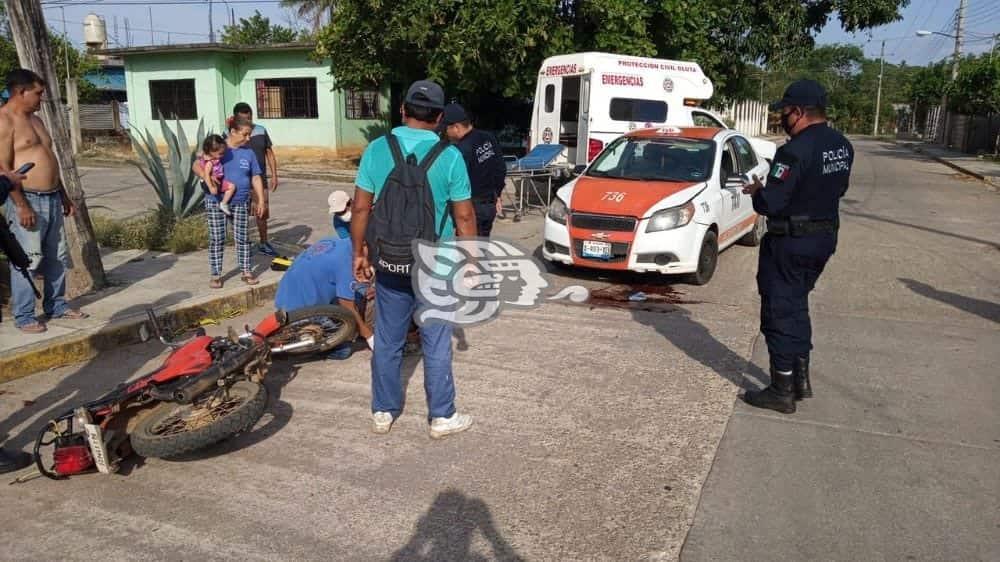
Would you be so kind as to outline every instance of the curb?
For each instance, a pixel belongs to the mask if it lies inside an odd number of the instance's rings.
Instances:
[[[953,169],[961,173],[969,176],[981,181],[989,186],[991,191],[996,191],[1000,188],[1000,184],[996,183],[984,175],[962,166],[944,158],[934,155],[925,151],[918,145],[906,144],[893,141],[898,146],[902,146],[908,148],[914,152],[924,155],[937,162]]]
[[[42,342],[0,357],[0,383],[18,379],[43,371],[82,362],[92,358],[101,352],[142,342],[140,335],[140,327],[148,322],[144,316],[137,315],[102,327],[83,331]],[[265,304],[270,305],[277,290],[277,281],[270,284],[247,288],[237,293],[188,304],[182,303],[158,312],[158,317],[168,326],[187,326],[203,318],[219,315],[225,311],[240,308],[247,310]]]

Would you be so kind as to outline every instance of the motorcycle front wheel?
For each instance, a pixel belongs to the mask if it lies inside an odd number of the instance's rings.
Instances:
[[[199,396],[190,404],[167,402],[161,403],[139,421],[130,435],[133,450],[141,456],[166,459],[178,457],[204,448],[251,428],[263,415],[267,401],[267,390],[262,384],[247,381],[239,381],[229,387],[227,391],[210,391]]]
[[[322,305],[299,309],[287,313],[287,320],[284,326],[267,338],[267,342],[274,352],[291,355],[304,355],[329,351],[343,343],[352,341],[356,337],[357,329],[353,314],[343,307],[336,305]],[[281,350],[282,346],[289,349]]]

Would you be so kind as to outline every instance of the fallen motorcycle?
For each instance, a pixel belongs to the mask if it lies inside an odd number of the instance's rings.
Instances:
[[[152,333],[173,350],[159,368],[131,382],[122,384],[104,396],[68,411],[47,423],[36,439],[33,451],[34,462],[39,473],[49,478],[58,479],[95,470],[108,475],[117,471],[121,462],[133,452],[143,457],[176,458],[210,446],[253,427],[264,414],[268,393],[262,382],[269,368],[273,354],[299,354],[324,352],[354,338],[357,329],[351,313],[340,306],[329,305],[271,314],[251,330],[248,325],[242,336],[230,328],[227,336],[211,337],[201,327],[192,339],[180,344],[168,341],[152,309],[146,311]],[[47,466],[43,454],[51,450],[52,464]]]

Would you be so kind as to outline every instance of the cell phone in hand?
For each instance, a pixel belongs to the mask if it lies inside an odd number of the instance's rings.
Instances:
[[[32,161],[24,164],[16,170],[16,173],[23,175],[32,169],[35,165]]]

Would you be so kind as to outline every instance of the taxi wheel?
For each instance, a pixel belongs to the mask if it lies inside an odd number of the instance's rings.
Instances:
[[[766,219],[763,215],[758,215],[755,222],[752,230],[740,238],[736,243],[745,246],[759,246],[766,231]]]
[[[708,283],[713,276],[716,269],[718,256],[718,242],[717,235],[714,231],[710,230],[706,232],[702,243],[696,271],[688,276],[688,283],[695,285],[704,285]]]

